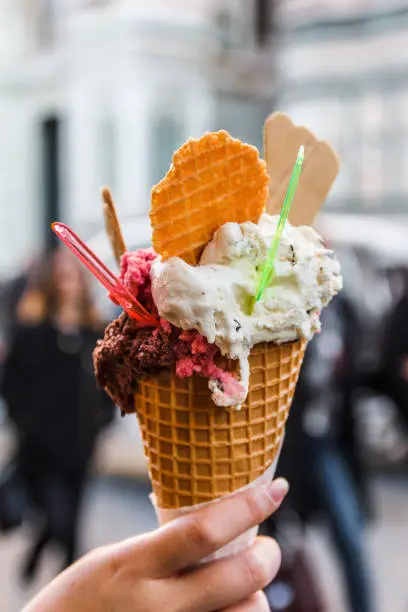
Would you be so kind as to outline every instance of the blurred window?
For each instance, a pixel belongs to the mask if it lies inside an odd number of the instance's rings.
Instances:
[[[151,140],[152,144],[151,161],[151,177],[150,184],[154,185],[160,181],[168,171],[171,164],[174,151],[181,146],[184,140],[184,131],[181,122],[174,116],[168,113],[166,113],[157,117],[153,122],[152,126],[153,136]]]

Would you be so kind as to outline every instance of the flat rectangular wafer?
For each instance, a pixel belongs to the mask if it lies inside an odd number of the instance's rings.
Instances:
[[[269,175],[269,191],[267,207],[267,213],[279,215],[288,186],[291,174],[300,145],[304,145],[305,151],[305,157],[302,172],[289,216],[289,220],[292,225],[312,225],[314,220],[329,192],[340,168],[340,164],[338,156],[327,142],[319,140],[311,131],[302,126],[295,126],[289,117],[285,113],[277,112],[269,116],[264,125],[264,153]]]
[[[113,201],[110,189],[104,188],[102,192],[103,208],[105,223],[105,227],[117,265],[120,265],[120,258],[126,250],[126,247],[121,228],[118,218],[115,205]]]

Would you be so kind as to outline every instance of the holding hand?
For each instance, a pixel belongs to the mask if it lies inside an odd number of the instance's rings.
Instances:
[[[209,612],[222,610],[226,612],[267,612],[269,607],[261,590],[274,578],[280,566],[280,551],[276,542],[268,538],[257,538],[252,546],[237,555],[199,566],[197,563],[246,531],[264,520],[278,508],[288,489],[286,481],[279,479],[268,485],[257,486],[181,517],[151,533],[132,538],[121,543],[101,548],[88,554],[50,583],[22,612]]]

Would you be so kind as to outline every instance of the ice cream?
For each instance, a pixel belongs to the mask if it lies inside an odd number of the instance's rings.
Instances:
[[[213,401],[220,406],[240,406],[245,400],[248,391],[249,373],[248,357],[252,347],[262,342],[284,343],[300,338],[308,340],[320,329],[319,312],[341,288],[340,266],[332,251],[326,249],[320,236],[311,227],[292,227],[288,223],[282,238],[272,282],[250,314],[249,306],[257,288],[260,264],[265,257],[276,229],[277,217],[264,214],[258,223],[227,223],[218,230],[202,254],[199,267],[190,265],[180,258],[172,257],[164,262],[150,248],[128,253],[122,257],[121,280],[149,311],[161,317],[161,326],[156,329],[142,329],[124,315],[107,327],[104,340],[99,342],[95,352],[95,366],[100,385],[108,390],[123,412],[134,412],[134,390],[141,376],[157,373],[160,369],[173,367],[180,378],[199,374],[208,378]],[[239,378],[219,367],[216,362],[222,354],[239,362]]]
[[[264,214],[257,225],[249,222],[241,224],[227,223],[217,230],[202,254],[199,266],[191,266],[179,257],[173,257],[164,262],[159,259],[154,260],[151,270],[152,284],[152,296],[160,316],[177,327],[187,330],[196,329],[211,344],[215,344],[223,355],[239,360],[242,386],[247,390],[249,377],[248,357],[252,347],[261,342],[283,343],[300,338],[308,340],[320,329],[319,312],[341,288],[342,282],[339,264],[333,252],[327,249],[318,234],[311,227],[294,227],[287,223],[281,242],[272,282],[250,313],[251,298],[256,295],[260,266],[265,257],[276,230],[278,217]]]
[[[221,354],[217,346],[208,342],[198,331],[193,329],[186,331],[171,324],[163,318],[159,328],[141,328],[124,313],[106,328],[103,340],[99,340],[94,352],[94,363],[96,376],[100,386],[106,390],[121,410],[122,414],[134,412],[134,395],[138,380],[144,375],[152,375],[166,368],[174,367],[178,377],[183,378],[199,374],[209,379],[209,384],[214,400],[219,405],[239,404],[245,397],[246,391],[233,374],[224,370],[216,364],[216,360]],[[152,249],[141,249],[134,252],[128,252],[123,255],[121,262],[121,281],[151,313],[158,314],[151,292],[151,267],[157,256]]]

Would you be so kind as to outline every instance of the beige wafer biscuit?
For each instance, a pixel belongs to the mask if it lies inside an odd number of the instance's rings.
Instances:
[[[282,438],[303,358],[306,342],[300,341],[278,345],[263,343],[255,346],[250,353],[250,377],[248,397],[240,410],[226,409],[215,406],[211,398],[206,379],[196,376],[181,380],[171,371],[165,371],[154,377],[144,378],[140,381],[135,396],[135,406],[142,435],[152,485],[158,508],[177,508],[207,502],[232,492],[250,483],[263,474],[275,459]],[[232,361],[228,363],[232,369],[236,369],[236,362]]]
[[[118,265],[120,264],[120,258],[126,250],[126,246],[124,240],[120,224],[118,218],[115,205],[113,201],[111,193],[108,188],[104,188],[102,192],[103,208],[105,223],[105,227],[111,246],[115,259]]]
[[[250,221],[257,222],[266,205],[268,180],[265,163],[260,159],[256,148],[232,138],[225,130],[215,133],[208,133],[198,140],[191,139],[174,154],[171,167],[165,178],[152,189],[152,194],[150,218],[153,230],[152,239],[154,249],[165,259],[175,255],[181,257],[190,264],[197,264],[203,248],[210,240],[215,230],[227,222],[240,222]]]
[[[291,120],[286,114],[278,112],[269,116],[264,125],[264,153],[269,175],[269,192],[267,208],[267,212],[271,214],[279,214],[283,203],[298,150],[301,144],[305,146],[305,156],[302,172],[294,198],[289,215],[289,221],[294,225],[312,225],[314,220],[327,196],[340,168],[339,160],[337,155],[327,142],[318,140],[309,130],[301,126],[295,126]]]

